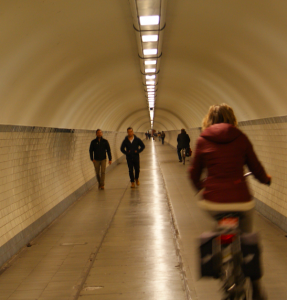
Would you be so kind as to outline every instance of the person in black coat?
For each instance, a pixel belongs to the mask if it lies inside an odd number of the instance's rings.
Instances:
[[[120,149],[122,153],[126,155],[126,158],[129,170],[129,174],[131,183],[131,188],[135,188],[135,180],[137,185],[139,185],[140,161],[139,153],[141,153],[145,148],[145,146],[141,139],[140,139],[134,135],[133,129],[130,126],[127,130],[128,135],[123,141]]]
[[[190,138],[188,134],[186,133],[185,129],[181,129],[181,133],[178,135],[177,140],[178,145],[177,146],[177,150],[179,161],[180,162],[182,162],[181,151],[183,149],[189,149],[190,142]]]
[[[102,131],[98,128],[96,132],[97,138],[95,139],[91,142],[89,150],[90,154],[90,158],[91,160],[94,164],[97,180],[98,180],[99,188],[103,190],[104,189],[105,181],[106,159],[106,153],[108,154],[109,160],[109,164],[113,163],[112,162],[112,157],[109,142],[105,139],[102,136]]]

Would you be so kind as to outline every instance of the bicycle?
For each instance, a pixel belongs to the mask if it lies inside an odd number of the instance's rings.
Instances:
[[[217,227],[215,232],[208,233],[201,237],[202,241],[209,241],[201,246],[201,269],[203,276],[209,276],[221,279],[222,282],[223,300],[252,300],[253,293],[250,278],[261,278],[260,257],[260,252],[258,244],[258,237],[257,233],[241,233],[239,226],[242,215],[244,210],[240,211],[236,211],[219,213],[214,217],[217,221]],[[252,239],[254,243],[251,250],[249,243]],[[243,176],[245,177],[249,176],[253,173],[249,172]],[[205,210],[209,210],[201,204],[200,206]]]
[[[225,228],[225,231],[218,236],[214,241],[214,251],[220,255],[220,278],[223,283],[222,289],[224,296],[223,300],[252,300],[252,291],[250,279],[245,274],[242,267],[243,263],[243,255],[241,251],[241,233],[238,228],[240,220],[240,213],[226,213],[218,216],[217,217],[219,228]]]

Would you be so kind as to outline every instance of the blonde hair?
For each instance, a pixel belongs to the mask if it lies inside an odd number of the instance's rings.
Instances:
[[[237,126],[238,123],[233,110],[230,106],[224,103],[223,103],[219,105],[214,105],[210,107],[208,113],[204,118],[202,124],[203,129],[205,129],[214,124],[223,123],[228,123]]]

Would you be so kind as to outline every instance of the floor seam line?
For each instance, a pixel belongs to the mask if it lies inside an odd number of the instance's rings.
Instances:
[[[76,294],[73,297],[74,300],[78,300],[80,296],[82,290],[94,263],[98,253],[107,235],[109,230],[112,223],[124,196],[129,186],[128,183],[121,197],[115,210],[113,214],[102,238],[99,244],[96,249],[96,251],[91,254],[90,258],[90,262],[86,270],[83,272],[84,274],[83,278],[82,278],[80,283],[77,286],[76,284],[77,288],[78,286]]]
[[[159,167],[161,175],[163,179],[164,185],[164,187],[166,191],[168,206],[170,215],[172,231],[173,231],[173,238],[175,242],[176,253],[178,257],[179,261],[179,266],[181,275],[184,283],[186,298],[188,300],[192,300],[190,289],[189,285],[188,284],[186,276],[186,272],[183,265],[183,260],[180,247],[179,245],[178,236],[179,231],[177,227],[178,227],[175,220],[175,215],[172,208],[172,204],[170,199],[168,190],[166,185],[166,181],[163,175],[163,173],[160,161],[158,160]],[[156,155],[158,155],[157,152],[157,148],[158,147],[154,146]]]

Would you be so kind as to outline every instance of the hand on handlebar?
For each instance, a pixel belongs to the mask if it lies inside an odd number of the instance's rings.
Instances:
[[[269,186],[271,185],[272,178],[271,175],[267,174],[268,182],[265,183]],[[243,175],[244,177],[248,177],[248,176],[252,175],[252,172],[249,172]]]

